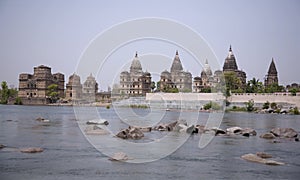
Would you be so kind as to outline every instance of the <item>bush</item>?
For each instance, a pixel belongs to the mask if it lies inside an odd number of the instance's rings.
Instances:
[[[293,114],[298,115],[300,114],[299,109],[298,111],[298,107],[295,107],[293,111]]]
[[[22,105],[23,104],[21,98],[19,97],[17,97],[14,103],[16,105]]]
[[[221,108],[221,106],[217,103],[210,101],[210,102],[204,105],[203,108],[205,110],[210,110],[208,109],[216,110],[220,110]]]
[[[273,109],[277,109],[277,104],[274,102],[271,103],[271,108]]]
[[[263,109],[269,109],[270,105],[270,103],[268,101],[263,104]]]
[[[110,109],[110,105],[108,105],[107,104],[106,109]]]
[[[250,112],[254,111],[254,102],[252,99],[250,100],[246,103],[246,108],[248,112]]]

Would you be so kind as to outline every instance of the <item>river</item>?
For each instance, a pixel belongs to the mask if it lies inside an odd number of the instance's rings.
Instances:
[[[84,136],[77,123],[73,107],[55,106],[8,106],[0,105],[0,143],[8,146],[0,150],[0,179],[85,179],[192,179],[300,179],[300,143],[291,140],[284,140],[279,143],[273,143],[272,141],[259,138],[260,134],[264,133],[276,127],[291,127],[300,132],[300,116],[271,114],[237,113],[226,113],[221,124],[221,129],[236,126],[253,128],[257,131],[258,135],[248,138],[240,136],[216,136],[205,148],[201,149],[197,146],[202,135],[191,135],[183,145],[174,152],[163,158],[152,162],[142,163],[131,163],[110,161],[107,156],[96,149]],[[275,160],[287,163],[281,166],[271,166],[249,162],[239,158],[244,154],[257,152],[262,151],[272,154]],[[98,107],[97,111],[108,121],[111,128],[116,130],[127,126],[121,123],[113,107],[109,109]],[[42,147],[45,152],[32,154],[21,153],[17,149],[25,147]],[[169,111],[164,113],[164,121],[170,122],[178,118],[178,111]],[[42,123],[35,120],[39,116],[50,120],[50,123]],[[149,110],[145,109],[135,109],[134,112],[138,114],[147,114]],[[199,113],[199,119],[207,119],[209,113]],[[198,112],[186,112],[188,116]],[[152,135],[148,133],[147,137]]]

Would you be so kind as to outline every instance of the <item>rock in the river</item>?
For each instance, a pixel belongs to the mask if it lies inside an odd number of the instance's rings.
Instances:
[[[254,154],[246,154],[240,157],[242,158],[242,159],[253,162],[260,163],[268,165],[284,165],[284,163],[272,160],[268,160],[260,157]]]
[[[265,159],[268,158],[272,158],[272,155],[268,154],[264,152],[257,152],[256,154],[257,156]]]
[[[39,153],[45,151],[41,148],[35,147],[29,147],[31,148],[26,148],[20,149],[20,152],[25,153]]]
[[[0,149],[7,147],[6,146],[2,144],[0,144]]]
[[[108,134],[110,133],[106,130],[101,128],[100,126],[96,125],[91,125],[87,126],[85,130],[84,130],[86,135],[103,135]]]
[[[119,153],[115,153],[110,159],[109,157],[109,160],[114,161],[125,161],[129,159],[127,155],[126,154],[122,152],[117,152]]]
[[[134,139],[142,139],[140,138],[144,137],[144,135],[142,131],[138,128],[130,128],[129,130],[128,137]]]
[[[273,135],[275,134],[270,133],[266,133],[264,134],[263,134],[259,137],[266,139],[272,139],[277,138]]]
[[[44,117],[39,117],[35,120],[42,122],[50,122],[50,120],[46,119],[42,118]]]
[[[298,134],[294,129],[290,128],[275,128],[270,131],[270,132],[276,136],[276,137],[291,138],[295,138],[299,135]]]
[[[128,136],[129,130],[128,129],[124,129],[120,131],[116,136],[123,139],[128,139],[129,137]]]
[[[144,135],[144,134],[139,128],[133,127],[129,127],[129,128],[121,130],[116,136],[123,139],[140,139],[145,136]]]
[[[220,135],[225,135],[226,133],[226,131],[216,127],[212,127],[214,128],[209,129],[209,131],[214,131],[215,132],[215,136]]]
[[[241,133],[244,137],[246,135],[244,134],[249,134],[251,136],[256,136],[256,134],[257,134],[255,130],[251,128],[245,128],[243,129],[242,129]]]
[[[240,127],[229,127],[231,128],[227,128],[226,131],[226,132],[230,133],[239,134],[242,132],[242,128]]]
[[[107,120],[103,119],[97,119],[95,120],[90,120],[86,122],[86,124],[91,125],[108,125],[109,123]]]
[[[196,129],[198,129],[198,133],[201,134],[199,133],[204,133],[206,130],[204,125],[196,125]]]

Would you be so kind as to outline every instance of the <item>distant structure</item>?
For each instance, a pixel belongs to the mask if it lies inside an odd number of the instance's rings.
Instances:
[[[232,51],[231,44],[230,46],[228,55],[225,59],[225,61],[223,67],[223,71],[224,73],[229,72],[234,72],[236,75],[239,80],[240,78],[241,83],[243,87],[242,87],[243,89],[246,85],[246,73],[244,71],[240,70],[238,70],[238,68],[235,57]]]
[[[206,89],[212,87],[214,84],[215,79],[211,69],[208,63],[208,60],[206,60],[203,70],[201,71],[201,75],[200,77],[198,76],[194,78],[193,85],[193,92],[203,92],[205,88]]]
[[[166,70],[161,73],[160,86],[160,90],[163,91],[170,88],[176,88],[180,91],[178,92],[192,92],[192,75],[191,73],[187,71],[183,71],[183,69],[179,56],[178,52],[177,50],[173,61],[173,62],[171,66],[170,72],[169,72]]]
[[[69,78],[69,80],[67,84],[66,85],[66,95],[65,99],[70,100],[76,101],[81,100],[82,96],[82,85],[80,80],[80,76],[74,73]]]
[[[272,64],[270,64],[268,72],[265,78],[265,87],[269,86],[273,84],[277,84],[278,86],[278,74],[274,61],[273,57],[271,63]]]
[[[146,94],[147,93],[151,92],[151,74],[148,72],[144,72],[143,73],[141,64],[139,60],[137,52],[136,53],[134,58],[132,61],[130,68],[130,72],[126,71],[121,72],[120,77],[120,84],[119,91],[121,95],[136,96],[141,96]]]
[[[64,97],[64,74],[60,73],[51,74],[51,68],[43,65],[41,65],[37,67],[34,67],[34,74],[22,73],[19,76],[19,90],[18,95],[22,100],[23,104],[47,104],[49,100],[47,97],[48,86],[52,84],[56,84],[58,87],[57,91],[59,99]]]

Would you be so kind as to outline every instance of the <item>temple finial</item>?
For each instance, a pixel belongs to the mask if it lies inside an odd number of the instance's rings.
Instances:
[[[208,64],[208,60],[206,58],[205,64]]]
[[[231,44],[229,49],[230,53],[232,51]]]
[[[135,56],[137,59],[138,55],[137,50]]]
[[[176,55],[180,55],[178,53],[178,50],[176,50]]]

